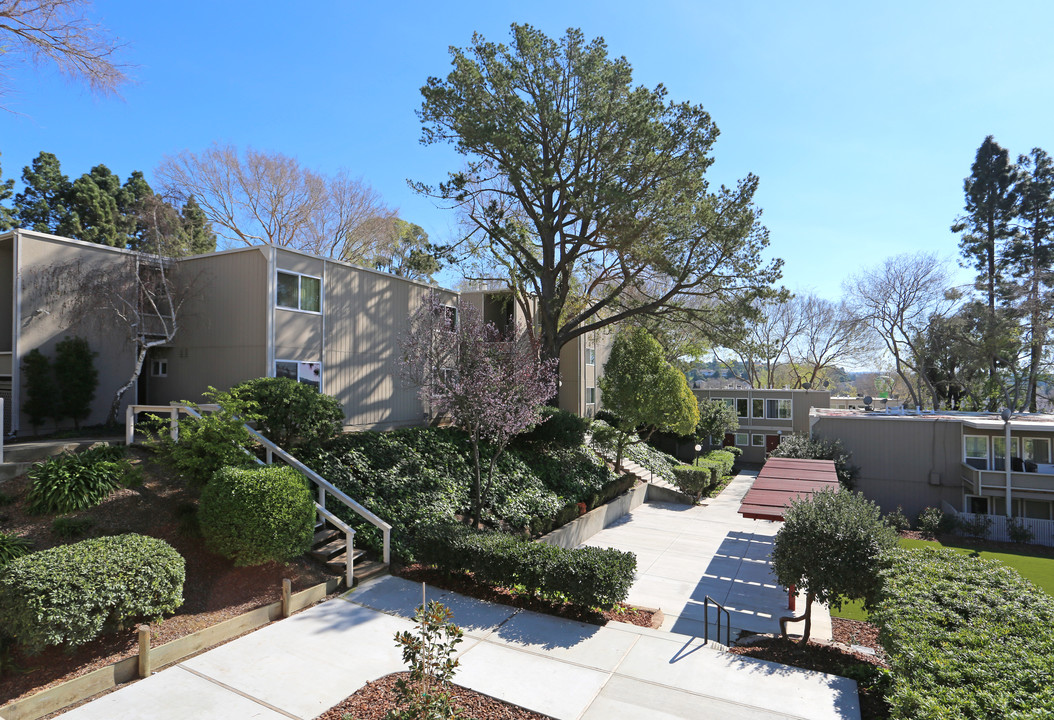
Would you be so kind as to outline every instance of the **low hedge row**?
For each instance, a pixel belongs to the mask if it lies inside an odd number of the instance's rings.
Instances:
[[[968,557],[949,550],[897,550],[888,569],[883,572],[884,582],[875,611],[869,616],[881,629],[880,637],[892,668],[891,685],[887,698],[892,718],[926,720],[942,718],[1045,718],[1054,715],[1054,599],[999,562]]]
[[[77,646],[93,640],[105,630],[137,617],[156,618],[175,611],[183,602],[182,592],[185,575],[185,562],[178,552],[162,540],[131,534],[96,538],[28,554],[10,561],[0,572],[0,628],[29,650],[38,651],[49,645]]]
[[[419,536],[417,555],[422,562],[450,571],[471,571],[479,582],[505,587],[520,586],[533,595],[551,599],[561,599],[584,606],[607,608],[626,599],[633,579],[637,559],[633,553],[606,548],[590,547],[571,549],[535,542],[504,533],[477,531],[458,523],[435,527]]]
[[[737,456],[726,450],[712,450],[704,456],[699,458],[694,465],[681,465],[673,468],[674,484],[683,492],[693,497],[697,502],[706,494],[718,486],[722,478],[731,474]]]

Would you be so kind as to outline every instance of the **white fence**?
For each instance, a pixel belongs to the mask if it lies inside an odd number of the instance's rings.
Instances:
[[[1032,531],[1032,539],[1029,544],[1054,547],[1054,521],[1024,518],[1013,518],[1018,524]],[[995,541],[1010,542],[1011,540],[1007,527],[1007,517],[999,515],[985,515],[960,512],[956,513],[959,520],[963,522],[969,522],[979,518],[988,518],[991,522],[990,529],[987,539]],[[963,534],[961,530],[957,530],[957,534]]]

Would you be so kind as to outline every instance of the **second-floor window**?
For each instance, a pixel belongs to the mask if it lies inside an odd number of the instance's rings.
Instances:
[[[762,419],[765,417],[764,410],[764,398],[754,398],[752,401],[752,413],[751,417],[757,419]]]
[[[294,273],[279,271],[277,275],[277,307],[317,313],[321,311],[321,278]]]
[[[963,439],[964,449],[964,459],[967,464],[977,469],[984,470],[988,470],[988,438],[985,436],[980,436],[964,435]]]
[[[587,404],[596,404],[596,387],[586,387],[586,396],[585,400]]]
[[[595,348],[586,348],[586,365],[595,365]]]
[[[740,398],[736,400],[737,418],[748,418],[748,399],[744,398]]]
[[[766,399],[766,417],[770,419],[791,419],[791,399]]]

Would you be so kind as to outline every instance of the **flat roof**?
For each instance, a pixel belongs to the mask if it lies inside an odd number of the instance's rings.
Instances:
[[[814,418],[833,418],[857,420],[894,420],[900,422],[957,422],[969,428],[997,431],[1002,431],[1006,428],[999,413],[982,412],[938,411],[925,411],[921,412],[904,410],[882,411],[867,411],[856,409],[847,410],[841,409],[812,408],[809,415]],[[1054,432],[1054,415],[1043,413],[1013,413],[1010,422],[1011,430]]]
[[[739,512],[744,518],[782,521],[784,512],[794,500],[811,496],[815,492],[826,489],[839,490],[839,484],[834,461],[781,458],[769,458],[742,501]]]

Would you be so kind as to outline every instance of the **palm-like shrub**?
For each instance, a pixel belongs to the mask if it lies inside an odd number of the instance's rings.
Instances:
[[[131,465],[123,458],[125,450],[120,446],[98,445],[78,453],[65,452],[36,465],[28,473],[31,483],[27,496],[27,508],[32,514],[67,513],[96,506],[122,485],[133,472]]]
[[[13,560],[29,553],[31,549],[31,544],[27,539],[6,533],[0,531],[0,569]]]

